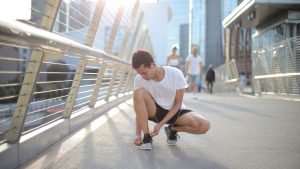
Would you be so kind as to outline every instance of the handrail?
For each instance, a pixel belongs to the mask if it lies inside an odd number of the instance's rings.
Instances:
[[[0,20],[0,43],[5,44],[14,44],[20,46],[30,47],[34,49],[38,48],[44,50],[49,50],[71,54],[79,56],[84,56],[93,58],[96,57],[113,60],[124,64],[131,65],[126,61],[122,60],[101,50],[98,50],[62,36],[57,34],[40,29],[34,27],[26,24],[19,21],[5,20],[2,17]]]
[[[271,78],[286,77],[296,76],[300,76],[300,73],[281,73],[279,74],[280,73],[276,74],[262,75],[254,76],[254,79],[262,79]]]

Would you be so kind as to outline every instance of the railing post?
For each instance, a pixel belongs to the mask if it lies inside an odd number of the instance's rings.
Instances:
[[[144,40],[144,42],[141,48],[148,50],[147,45],[148,47],[149,37],[147,35]]]
[[[31,100],[35,85],[40,69],[43,59],[44,55],[42,51],[37,51],[33,50],[32,53],[30,60],[27,66],[26,72],[21,90],[18,99],[16,107],[17,107],[13,115],[13,118],[11,128],[5,136],[5,140],[6,139],[8,143],[15,143],[19,141],[20,137],[24,124],[27,113],[28,106]]]
[[[112,52],[112,50],[116,36],[120,23],[122,16],[122,15],[124,11],[124,6],[122,6],[124,5],[120,6],[116,15],[115,21],[114,21],[111,32],[109,38],[108,42],[107,43],[105,48],[105,52],[110,53]]]
[[[76,98],[80,85],[80,82],[82,78],[84,71],[85,66],[87,62],[87,59],[85,58],[80,58],[80,61],[78,66],[77,67],[73,82],[70,90],[69,95],[66,101],[66,104],[64,109],[63,116],[65,118],[69,118],[71,115]]]
[[[123,57],[125,53],[125,49],[128,41],[131,29],[133,25],[134,21],[135,20],[139,5],[139,1],[141,0],[137,0],[133,8],[130,19],[128,26],[126,30],[126,32],[122,42],[120,48],[118,55],[119,57]]]
[[[139,17],[138,22],[135,29],[131,44],[130,45],[129,50],[127,54],[126,60],[128,61],[130,58],[132,54],[133,49],[136,41],[137,35],[140,29],[142,22],[144,14],[142,11]]]
[[[103,0],[98,0],[94,13],[94,14],[91,21],[91,26],[90,24],[87,36],[85,43],[86,45],[91,46],[92,46],[97,30],[102,14],[105,6],[105,2],[107,1]]]
[[[28,106],[30,103],[33,93],[35,85],[35,83],[37,79],[44,56],[45,58],[45,53],[41,51],[32,50],[32,52],[31,57],[26,69],[26,72],[20,92],[16,107],[17,107],[14,113],[11,128],[5,135],[5,139],[6,139],[8,143],[16,143],[19,141],[25,121],[25,120],[27,113]],[[40,26],[49,31],[51,31],[53,27],[57,13],[61,0],[55,1],[47,0],[47,5],[44,12],[49,17],[43,17]]]
[[[152,53],[153,53],[153,52],[151,48],[151,41],[149,35],[145,44],[145,49],[146,49]]]
[[[131,81],[132,71],[130,69],[132,68],[129,68],[128,73],[126,79],[126,81],[124,87],[122,91],[124,93],[126,93],[128,84],[129,84],[130,79]]]
[[[114,84],[116,78],[118,73],[119,69],[114,69],[111,81],[110,82],[107,92],[105,100],[108,101],[110,96],[111,96],[112,91]],[[116,66],[113,66],[117,68],[118,66],[118,64],[116,63],[113,64]]]
[[[135,75],[136,74],[132,73],[129,81],[128,82],[127,86],[126,91],[129,92],[133,85],[134,77],[135,79]]]
[[[122,74],[121,72],[121,77],[118,89],[115,95],[118,97],[119,93],[120,94],[122,86],[123,86],[125,81],[124,82],[126,75],[125,77],[127,71],[129,74],[128,67],[124,66],[123,69]]]
[[[139,48],[143,48],[144,43],[146,38],[148,34],[148,30],[149,29],[145,28],[142,33],[142,35],[141,35],[137,45],[138,50]]]
[[[90,109],[91,108],[94,108],[95,104],[97,100],[98,95],[100,86],[101,86],[102,80],[104,76],[105,71],[107,67],[107,64],[104,60],[103,62],[100,69],[99,69],[97,77],[96,83],[94,87],[94,91],[92,95],[91,100],[89,104]]]
[[[41,22],[40,26],[49,31],[51,31],[53,28],[54,24],[61,1],[62,0],[54,0],[56,1],[50,0],[46,0],[46,4],[48,4],[45,9],[44,15],[48,16],[47,17],[43,17],[43,18]]]

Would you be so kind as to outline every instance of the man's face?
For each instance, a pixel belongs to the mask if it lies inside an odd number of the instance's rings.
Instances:
[[[198,49],[194,48],[192,49],[192,53],[194,56],[197,55],[197,50]]]
[[[137,70],[136,68],[137,73],[141,75],[143,79],[148,80],[149,80],[153,79],[154,73],[153,69],[154,70],[153,66],[147,67],[146,67],[142,64]]]

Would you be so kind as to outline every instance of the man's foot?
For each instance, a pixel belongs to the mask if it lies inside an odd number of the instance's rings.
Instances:
[[[139,149],[144,150],[152,150],[152,136],[151,138],[150,134],[145,134],[143,138],[143,143],[140,145]]]
[[[170,145],[176,145],[177,141],[178,141],[178,137],[179,137],[176,131],[171,130],[171,125],[165,127],[165,131],[167,136],[167,143]]]

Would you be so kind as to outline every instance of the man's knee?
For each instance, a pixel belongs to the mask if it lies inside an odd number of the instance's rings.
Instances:
[[[196,126],[197,126],[197,130],[198,132],[196,133],[201,134],[205,134],[210,128],[210,122],[205,119],[202,119],[202,120],[198,122]]]
[[[139,89],[135,89],[134,92],[134,97],[133,95],[134,102],[142,101],[144,99],[145,95],[147,92],[144,88],[137,88]]]

